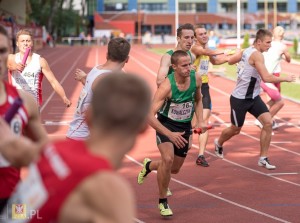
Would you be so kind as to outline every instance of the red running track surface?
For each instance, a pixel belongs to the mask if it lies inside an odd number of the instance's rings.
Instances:
[[[221,132],[230,121],[229,96],[236,83],[220,76],[210,75],[210,89],[213,105],[212,116],[210,120],[214,127],[209,133],[209,139],[205,155],[210,165],[208,168],[197,166],[195,162],[198,152],[198,142],[196,133],[193,139],[193,147],[189,153],[179,174],[173,175],[170,184],[173,195],[168,198],[170,206],[174,212],[174,216],[168,219],[168,222],[244,222],[256,223],[287,222],[300,222],[300,174],[299,166],[300,160],[299,117],[300,104],[287,100],[285,106],[279,113],[277,117],[280,127],[273,136],[269,152],[271,163],[277,166],[276,170],[270,171],[258,166],[260,129],[253,124],[254,120],[253,116],[247,116],[245,124],[240,135],[233,138],[224,145],[225,157],[222,161],[214,155],[213,139],[219,136]],[[74,79],[75,68],[80,68],[87,72],[95,65],[105,62],[106,47],[59,46],[55,48],[46,48],[38,52],[45,57],[54,73],[65,89],[73,104],[70,108],[65,108],[63,102],[54,92],[48,82],[44,79],[44,103],[42,109],[42,121],[52,139],[64,137],[73,114],[81,87]],[[137,213],[136,222],[163,222],[167,221],[160,216],[157,206],[158,200],[158,191],[156,179],[156,173],[151,173],[142,186],[137,184],[137,175],[140,170],[144,157],[148,157],[154,160],[159,159],[160,155],[155,142],[155,132],[150,126],[146,133],[140,136],[134,149],[127,155],[119,172],[130,182],[136,193],[138,215]],[[144,46],[132,46],[129,63],[124,67],[127,72],[134,72],[147,80],[154,92],[156,88],[155,80],[161,56],[148,51]]]

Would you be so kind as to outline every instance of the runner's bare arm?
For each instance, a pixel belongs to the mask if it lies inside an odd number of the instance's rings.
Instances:
[[[168,54],[164,54],[161,59],[156,82],[158,86],[164,81],[168,73],[170,65],[171,65],[170,58],[172,57]]]
[[[24,130],[24,135],[28,137],[33,141],[38,143],[41,145],[43,145],[48,142],[48,138],[47,133],[45,129],[41,123],[41,118],[36,101],[35,100],[30,93],[20,90],[18,92],[22,99],[28,114],[28,123],[25,129]]]
[[[234,54],[230,56],[229,56],[228,60],[228,64],[231,65],[238,63],[242,59],[243,51],[241,51],[243,50],[239,51]]]
[[[296,76],[294,75],[290,75],[277,77],[269,73],[268,72],[265,66],[264,58],[261,52],[255,52],[250,56],[249,61],[249,63],[254,65],[261,77],[263,81],[269,83],[288,82],[292,82],[296,80]]]
[[[28,93],[20,90],[19,93],[22,99],[28,115],[28,123],[24,130],[24,136],[22,135],[18,136],[13,133],[10,128],[5,121],[1,117],[0,122],[0,139],[1,143],[0,146],[0,150],[4,157],[14,166],[19,167],[23,166],[28,165],[37,158],[42,148],[48,141],[47,133],[43,126],[42,127],[39,113],[35,99]]]
[[[210,62],[214,65],[218,65],[223,64],[227,62],[228,62],[229,58],[229,56],[223,54],[221,55],[215,56],[211,56],[210,58]]]
[[[288,53],[288,49],[285,45],[284,47],[283,52],[283,54],[282,54],[285,60],[289,63],[291,62],[291,57],[289,51]]]
[[[54,90],[62,99],[64,103],[68,108],[71,104],[70,100],[68,99],[63,88],[59,82],[57,80],[49,66],[47,62],[44,58],[41,57],[40,59],[40,63],[42,68],[42,72],[45,76],[51,85]]]
[[[15,60],[15,55],[13,54],[9,54],[8,57],[7,62],[7,66],[8,70],[12,71],[16,71],[17,70],[21,72],[24,70],[25,67],[26,66],[21,63],[16,63]]]
[[[196,56],[204,55],[207,56],[214,56],[224,54],[224,51],[222,50],[213,50],[208,48],[204,48],[200,45],[196,44],[191,48],[191,52]]]
[[[78,67],[75,72],[75,76],[74,79],[82,83],[82,85],[85,85],[86,80],[87,76],[87,73],[86,73],[80,69]]]
[[[202,95],[201,91],[202,79],[200,75],[196,75],[196,79],[197,87],[195,95],[195,113],[198,121],[198,125],[200,129],[201,128],[203,133],[207,130],[207,126],[206,125],[203,121],[203,110]]]

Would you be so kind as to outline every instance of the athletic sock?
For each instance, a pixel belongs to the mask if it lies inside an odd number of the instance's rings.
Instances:
[[[147,165],[145,165],[146,171],[145,176],[146,176],[151,172],[150,167],[150,165],[151,161],[145,164]]]
[[[167,202],[167,198],[159,198],[159,203],[163,203]]]
[[[258,159],[261,161],[262,161],[267,157],[263,156]]]

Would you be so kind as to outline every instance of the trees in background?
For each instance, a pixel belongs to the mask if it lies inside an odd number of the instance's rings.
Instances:
[[[46,27],[47,31],[53,36],[59,37],[66,36],[77,36],[81,31],[85,31],[85,17],[84,13],[86,4],[86,0],[81,0],[80,4],[82,9],[83,10],[74,10],[74,0],[30,0],[32,12],[29,16],[30,20],[35,22],[35,24]]]

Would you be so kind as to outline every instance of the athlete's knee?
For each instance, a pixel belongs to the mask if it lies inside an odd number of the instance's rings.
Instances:
[[[162,160],[161,160],[163,164],[164,165],[170,167],[172,166],[174,158],[170,156],[166,156],[162,157]]]
[[[238,127],[234,125],[231,125],[231,128],[230,126],[232,134],[234,135],[238,135],[240,133],[241,129],[241,127]]]
[[[272,128],[272,120],[270,120],[262,122],[263,128],[265,130],[270,130],[271,132]]]

